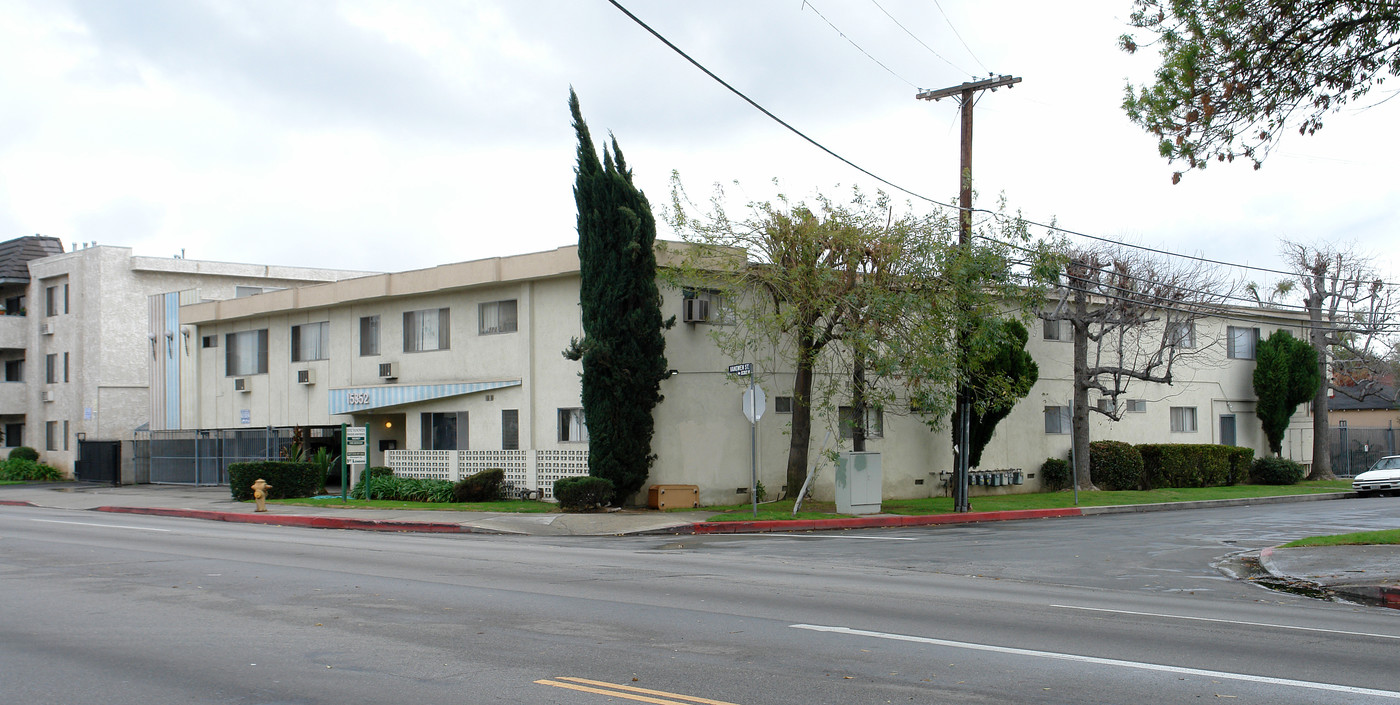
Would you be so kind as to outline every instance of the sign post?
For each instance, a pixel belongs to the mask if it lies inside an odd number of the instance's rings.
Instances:
[[[757,478],[756,423],[766,409],[766,397],[762,389],[755,384],[752,372],[752,364],[747,362],[730,365],[728,369],[728,374],[749,377],[749,388],[743,393],[741,408],[751,424],[751,495],[753,516],[757,518]]]
[[[368,474],[368,425],[363,426],[343,427],[344,450],[343,455],[345,465],[352,465],[359,464],[364,466],[363,474],[365,478],[365,499],[369,500],[371,496],[371,486]]]
[[[342,489],[342,503],[347,502],[348,496],[348,485],[346,455],[346,433],[347,425],[342,422],[341,429],[341,440],[342,438],[341,452],[339,456],[340,482]]]

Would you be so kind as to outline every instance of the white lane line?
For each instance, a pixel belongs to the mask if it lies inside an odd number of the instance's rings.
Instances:
[[[1156,613],[1141,612],[1089,607],[1052,604],[1050,607],[1068,609],[1129,615],[1211,622],[1239,625],[1318,632],[1345,635],[1400,640],[1400,635],[1359,632],[1289,625],[1253,622]]]
[[[88,526],[107,528],[114,528],[134,530],[164,532],[168,532],[172,531],[171,529],[140,527],[124,525],[117,525],[94,523],[71,521],[36,519],[31,518],[31,521]]]
[[[1342,685],[1173,666],[1167,665],[1016,648],[862,630],[843,627],[802,624],[794,624],[792,628],[823,632],[869,637],[981,651],[1135,669],[1185,675],[1224,679],[1379,697],[1400,700],[1400,692]]]
[[[867,536],[829,535],[772,533],[734,533],[732,534],[710,534],[714,536],[725,536],[773,537],[794,538],[821,539],[873,540],[913,541],[918,539],[913,537],[889,537]]]

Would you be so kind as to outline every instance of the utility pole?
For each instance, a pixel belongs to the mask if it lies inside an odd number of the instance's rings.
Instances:
[[[959,198],[960,226],[959,243],[970,255],[972,223],[972,156],[973,110],[976,92],[983,90],[994,90],[1004,86],[1009,88],[1022,81],[1019,77],[1001,75],[948,88],[918,92],[916,99],[937,101],[945,97],[955,97],[959,102],[961,114],[960,194]],[[959,382],[956,401],[962,423],[958,425],[957,456],[954,479],[954,503],[956,512],[966,512],[970,510],[968,495],[971,402],[967,383]],[[960,377],[965,376],[967,330],[960,326],[959,341]]]

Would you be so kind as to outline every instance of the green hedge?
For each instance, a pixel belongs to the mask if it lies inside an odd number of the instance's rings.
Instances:
[[[19,446],[12,449],[7,456],[10,459],[16,459],[34,461],[38,461],[39,457],[38,453],[34,448],[26,446]]]
[[[454,502],[480,502],[495,501],[501,498],[502,488],[505,477],[504,469],[492,468],[474,474],[460,480],[452,487]]]
[[[1254,484],[1277,485],[1286,485],[1295,484],[1303,479],[1305,472],[1301,464],[1291,460],[1274,457],[1264,457],[1254,461],[1251,474],[1251,480]]]
[[[229,464],[228,469],[231,495],[235,501],[249,501],[253,499],[252,485],[259,477],[271,486],[267,491],[267,499],[313,497],[324,489],[324,475],[321,468],[311,463],[284,461],[255,461]]]
[[[605,478],[589,476],[577,476],[556,480],[554,484],[554,496],[564,511],[581,512],[594,511],[600,507],[607,506],[614,494],[614,486],[611,480]]]
[[[0,461],[0,480],[7,481],[32,481],[55,482],[64,480],[62,473],[49,465],[24,458],[17,458],[13,456],[6,461]]]
[[[1040,468],[1043,489],[1047,491],[1057,491],[1072,486],[1072,479],[1071,468],[1067,460],[1055,458],[1047,458]]]
[[[1247,479],[1249,464],[1253,457],[1253,450],[1248,448],[1210,444],[1142,444],[1137,446],[1144,462],[1144,489],[1202,487],[1232,485]]]
[[[1144,458],[1132,444],[1116,441],[1095,441],[1090,444],[1090,477],[1093,484],[1102,489],[1115,491],[1140,489],[1143,483]]]

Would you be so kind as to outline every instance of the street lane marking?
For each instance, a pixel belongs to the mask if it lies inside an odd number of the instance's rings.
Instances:
[[[707,705],[737,705],[733,703],[668,692],[574,677],[557,677],[557,680],[542,679],[534,681],[534,683],[633,700],[661,705],[682,705],[686,702]],[[645,697],[648,695],[663,696],[668,699]],[[557,681],[570,681],[565,683]]]
[[[784,533],[735,533],[731,534],[713,534],[720,537],[724,535],[733,536],[766,537],[802,538],[821,539],[839,539],[913,541],[918,539],[911,537],[856,536],[840,535],[789,534]]]
[[[1138,616],[1143,616],[1222,623],[1249,626],[1319,632],[1353,636],[1357,636],[1390,639],[1400,639],[1400,635],[1382,634],[1288,625],[1208,618],[1191,616],[1141,612],[1088,607],[1051,604],[1050,607],[1078,610],[1102,612]]]
[[[1017,648],[853,629],[844,627],[801,624],[794,624],[792,628],[823,632],[860,636],[1006,654],[1161,672],[1259,683],[1361,695],[1367,695],[1400,700],[1400,692],[1333,684],[1192,668]]]
[[[107,528],[115,528],[135,530],[163,532],[168,532],[172,529],[140,527],[124,525],[117,525],[94,523],[71,521],[36,519],[31,518],[31,521],[88,526]]]

